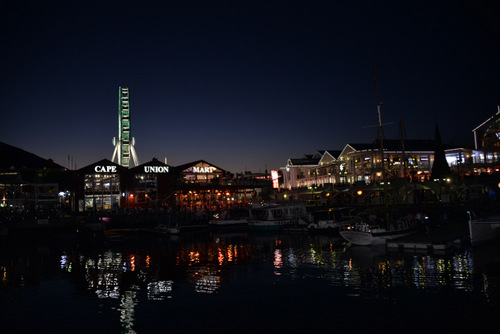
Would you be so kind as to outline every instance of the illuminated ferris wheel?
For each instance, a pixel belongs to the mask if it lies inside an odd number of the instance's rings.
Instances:
[[[130,114],[129,91],[128,87],[119,87],[119,100],[118,111],[119,133],[118,140],[113,136],[113,144],[115,147],[114,152],[112,157],[112,161],[115,161],[115,156],[117,159],[117,163],[122,166],[129,168],[130,166],[130,158],[132,157],[135,166],[139,165],[138,158],[134,148],[135,143],[135,139],[130,136]]]

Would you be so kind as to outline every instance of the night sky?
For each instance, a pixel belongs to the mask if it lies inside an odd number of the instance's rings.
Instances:
[[[374,72],[376,62],[383,121],[386,138],[399,139],[399,120],[403,120],[407,139],[433,139],[436,121],[439,125],[443,142],[458,147],[473,146],[472,130],[495,113],[500,102],[500,22],[498,1],[243,1],[41,1],[0,0],[0,86],[0,140],[68,167],[68,157],[79,168],[113,155],[112,138],[118,136],[118,86],[130,87],[132,130],[140,163],[156,158],[175,166],[202,159],[231,172],[270,170],[285,166],[288,158],[298,158],[318,150],[342,150],[347,143],[368,143],[377,136],[377,97]]]

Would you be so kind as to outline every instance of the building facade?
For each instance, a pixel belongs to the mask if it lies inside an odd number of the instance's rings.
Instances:
[[[0,205],[1,213],[6,214],[9,212],[21,212],[33,214],[42,211],[46,212],[55,210],[66,204],[65,190],[68,186],[67,169],[49,159],[44,159],[33,154],[13,146],[0,142]]]
[[[385,140],[383,152],[380,148],[380,144],[376,141],[370,144],[347,144],[342,151],[317,151],[312,155],[307,155],[302,158],[288,160],[286,166],[282,168],[283,176],[283,188],[288,190],[300,188],[322,187],[329,184],[336,185],[352,184],[359,182],[367,184],[383,182],[384,177],[390,179],[405,178],[413,182],[422,182],[430,179],[434,161],[435,149],[434,140],[407,140],[403,142],[398,140]],[[452,172],[459,177],[463,177],[500,172],[500,142],[498,146],[481,147],[476,149],[468,148],[455,148],[445,147],[444,151],[446,160]],[[500,133],[500,126],[497,131]],[[381,171],[385,170],[385,174]]]
[[[208,162],[201,160],[179,166],[173,167],[154,159],[141,165],[128,169],[109,160],[105,159],[75,171],[73,177],[74,181],[73,188],[74,211],[81,212],[97,211],[121,213],[162,211],[163,212],[185,212],[216,211],[233,207],[244,206],[260,199],[263,192],[262,188],[270,187],[271,179],[259,182],[249,180],[235,180],[232,175],[223,169]]]

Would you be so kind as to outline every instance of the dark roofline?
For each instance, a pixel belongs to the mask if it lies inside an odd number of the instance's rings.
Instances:
[[[66,169],[65,167],[60,165],[56,163],[51,159],[45,159],[33,153],[26,151],[22,149],[2,142],[0,142],[0,155],[3,159],[0,159],[0,169],[9,169],[13,167],[17,169],[24,168],[47,168],[62,169]]]
[[[153,158],[151,161],[141,164],[132,168],[130,168],[130,171],[135,172],[133,171],[138,170],[142,168],[147,165],[148,166],[166,166],[172,168],[171,166],[160,161],[156,158]]]
[[[120,165],[111,161],[108,159],[103,159],[83,167],[75,171],[78,173],[85,172],[89,171],[94,172],[93,167],[99,165],[116,166],[118,170],[122,171],[127,170],[127,168]]]

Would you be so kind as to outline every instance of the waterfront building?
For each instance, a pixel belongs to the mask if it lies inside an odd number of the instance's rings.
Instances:
[[[375,140],[371,143],[347,143],[341,151],[330,150],[326,151],[317,151],[311,155],[306,155],[302,158],[288,159],[286,166],[281,168],[283,175],[283,188],[287,190],[298,189],[309,189],[313,192],[315,188],[333,185],[339,185],[360,183],[369,184],[382,182],[384,175],[381,171],[385,170],[385,176],[388,180],[395,179],[406,179],[413,182],[423,182],[431,179],[432,168],[435,160],[436,149],[444,153],[445,159],[453,175],[459,178],[482,175],[489,175],[500,172],[500,105],[497,113],[473,129],[475,147],[453,147],[440,143],[440,138],[419,140],[411,139],[400,140],[384,139],[383,148],[379,140]],[[437,147],[438,141],[441,146]]]
[[[347,143],[342,151],[317,151],[312,155],[308,155],[298,159],[289,159],[285,168],[283,168],[284,189],[320,187],[330,184],[352,184],[357,182],[372,183],[379,183],[383,181],[382,166],[382,156],[387,179],[406,178],[412,181],[424,181],[430,178],[434,156],[435,140],[407,140],[403,142],[399,140],[386,140],[384,142],[384,149],[382,154],[378,139],[369,144],[357,143]],[[463,154],[465,159],[470,156],[465,150],[449,149],[449,155],[453,157],[457,154]]]
[[[214,165],[203,160],[196,161],[177,166],[174,168],[175,172],[178,176],[180,181],[187,184],[191,183],[202,184],[216,184],[225,179],[227,175],[226,171]]]
[[[284,188],[288,189],[306,187],[316,184],[316,180],[314,177],[314,172],[318,165],[321,158],[319,150],[312,155],[306,155],[302,158],[298,158],[288,159],[287,164],[283,171],[283,180]]]
[[[479,173],[483,172],[490,173],[500,171],[500,106],[498,106],[498,112],[475,128],[473,129],[475,150],[472,155],[472,159],[475,166],[474,172]]]
[[[202,160],[174,167],[163,163],[154,157],[151,161],[129,169],[109,160],[104,159],[75,171],[72,176],[74,181],[72,188],[74,207],[75,212],[93,211],[110,212],[118,213],[123,212],[151,212],[156,211],[167,212],[182,212],[212,211],[239,206],[243,206],[260,199],[265,189],[269,188],[271,181],[261,182],[235,180],[232,174],[217,166]]]
[[[199,160],[193,162],[174,167],[173,170],[175,181],[175,201],[177,208],[181,210],[200,211],[219,211],[225,208],[240,207],[259,200],[262,192],[263,183],[257,183],[252,180],[245,182],[235,180],[232,174],[217,166],[203,160]],[[268,179],[266,185],[271,184]]]
[[[126,187],[128,195],[127,207],[157,209],[166,207],[173,204],[173,179],[171,166],[163,163],[154,157],[151,161],[135,167],[128,170],[127,175],[127,183]]]
[[[104,159],[97,162],[79,169],[74,172],[74,210],[78,212],[91,211],[116,211],[127,203],[128,196],[133,195],[128,193],[126,187],[126,168],[107,159]]]
[[[374,141],[372,145],[365,145],[349,153],[349,157],[354,165],[352,181],[362,181],[368,184],[375,182],[379,183],[383,181],[382,165],[384,166],[386,174],[386,178],[390,179],[399,178],[407,178],[412,181],[424,181],[430,178],[434,156],[435,144],[434,140],[405,140],[404,142],[400,140],[386,140],[383,141],[384,150],[382,155],[380,148],[381,146],[378,140]]]
[[[164,207],[173,191],[172,184],[171,167],[155,159],[141,165],[128,169],[107,159],[103,159],[74,172],[75,211],[81,212],[90,210],[118,212],[134,209],[150,209]]]
[[[0,142],[0,205],[2,213],[11,212],[30,212],[51,210],[65,206],[68,194],[64,191],[68,187],[66,175],[66,168],[56,163],[50,159],[45,159],[16,147]]]
[[[492,116],[472,130],[474,139],[474,148],[462,147],[445,149],[446,159],[453,173],[462,177],[482,175],[489,175],[500,172],[500,107],[499,105],[497,113]]]

